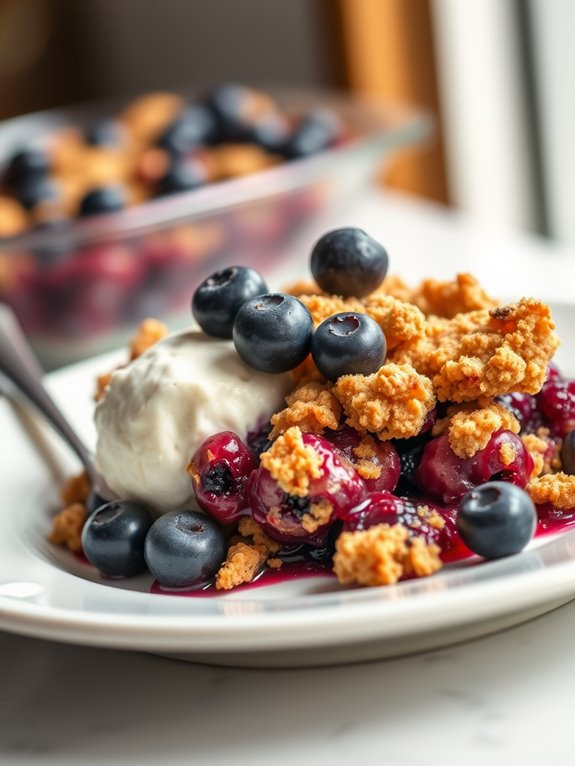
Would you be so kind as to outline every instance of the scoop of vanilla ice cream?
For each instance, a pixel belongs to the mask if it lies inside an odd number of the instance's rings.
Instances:
[[[185,469],[195,451],[207,437],[224,430],[233,431],[242,438],[262,426],[272,413],[281,408],[284,397],[290,388],[290,376],[263,374],[249,367],[240,359],[231,342],[210,338],[196,330],[175,333],[153,346],[126,367],[113,373],[107,392],[94,411],[97,432],[96,465],[109,488],[121,498],[139,501],[161,513],[195,505],[191,481]]]

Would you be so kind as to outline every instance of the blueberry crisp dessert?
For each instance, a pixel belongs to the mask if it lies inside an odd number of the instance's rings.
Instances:
[[[173,335],[157,320],[145,320],[132,344],[129,362],[99,378],[95,414],[97,433],[96,462],[103,487],[89,487],[85,476],[74,477],[62,490],[63,509],[54,517],[51,540],[81,555],[105,577],[129,577],[148,570],[155,579],[154,591],[214,594],[294,576],[328,574],[344,585],[378,586],[436,573],[443,565],[471,557],[476,561],[517,554],[536,536],[575,524],[575,381],[564,378],[551,359],[559,344],[549,306],[532,296],[504,306],[488,295],[471,274],[458,274],[452,282],[426,279],[413,288],[388,272],[388,255],[384,247],[358,228],[343,228],[325,233],[313,247],[310,262],[313,279],[296,283],[283,292],[270,292],[260,274],[242,265],[221,269],[202,282],[192,298],[193,325]]]

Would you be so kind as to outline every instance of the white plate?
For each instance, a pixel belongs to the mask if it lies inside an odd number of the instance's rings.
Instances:
[[[489,633],[548,611],[575,597],[575,532],[568,533],[506,560],[447,568],[432,577],[383,588],[343,590],[325,578],[304,579],[211,598],[195,598],[149,593],[150,579],[144,576],[128,581],[104,582],[91,567],[46,542],[51,510],[55,507],[57,482],[5,400],[0,405],[2,511],[0,515],[0,628],[27,635],[89,645],[153,651],[212,663],[251,666],[315,665],[372,659],[425,649]],[[112,366],[110,354],[50,375],[49,387],[81,434],[90,442],[94,439],[91,395],[95,375]],[[564,342],[557,358],[570,373],[567,351],[575,349],[575,306],[553,307]],[[61,471],[70,472],[78,468],[60,445],[50,438],[50,448]]]

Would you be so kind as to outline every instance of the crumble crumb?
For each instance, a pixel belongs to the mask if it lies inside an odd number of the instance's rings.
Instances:
[[[267,560],[267,564],[270,568],[275,569],[279,569],[283,566],[283,562],[282,558],[274,557]]]
[[[345,298],[335,295],[318,294],[306,295],[298,295],[300,301],[308,308],[316,327],[329,317],[342,312],[364,312],[364,308],[362,304],[358,299],[352,298]]]
[[[237,542],[228,549],[227,555],[226,559],[217,572],[215,580],[216,589],[221,590],[229,590],[241,584],[251,582],[265,561],[265,556],[255,546],[247,544],[243,542]]]
[[[79,503],[83,504],[87,501],[90,491],[90,485],[87,473],[85,471],[66,480],[60,489],[60,497],[65,507]]]
[[[505,442],[499,446],[499,457],[503,465],[506,466],[510,465],[515,459],[517,455],[515,445],[509,442]]]
[[[82,551],[81,538],[82,530],[88,515],[85,506],[80,502],[74,502],[63,509],[52,519],[52,530],[49,536],[49,540],[53,543],[67,547],[70,551],[78,553]]]
[[[338,427],[342,411],[339,403],[331,391],[331,384],[311,381],[300,386],[285,398],[288,407],[272,416],[271,421],[273,428],[268,438],[273,439],[284,433],[292,426],[298,426],[302,433],[312,433],[321,434],[326,428],[334,430]]]
[[[546,439],[541,437],[536,434],[525,434],[521,437],[523,443],[533,459],[534,466],[530,478],[532,479],[537,477],[544,473],[550,472],[550,467],[547,458],[549,451],[550,444]]]
[[[412,296],[412,301],[427,315],[434,315],[450,319],[458,314],[465,313],[479,309],[493,309],[499,304],[485,292],[475,277],[468,273],[456,274],[455,280],[449,281],[438,281],[434,279],[424,279]]]
[[[342,406],[347,417],[347,423],[361,433],[369,432],[376,433],[379,439],[406,438],[416,435],[424,424],[426,416],[436,403],[430,379],[420,374],[410,365],[384,364],[378,372],[371,375],[348,375],[340,377],[332,390]]]
[[[381,475],[382,469],[382,465],[373,461],[377,458],[376,442],[370,435],[366,434],[361,439],[358,445],[353,448],[352,452],[357,461],[354,461],[354,466],[359,475],[365,479],[378,479]]]
[[[363,531],[343,532],[336,541],[336,552],[333,557],[334,571],[341,584],[357,584],[367,586],[376,586],[396,583],[401,577],[407,575],[426,576],[440,569],[442,565],[439,547],[433,544],[427,544],[423,538],[417,537],[411,538],[407,529],[401,525],[380,524]]]
[[[476,399],[482,396],[493,397],[504,393],[517,392],[535,394],[540,390],[546,377],[548,362],[559,344],[549,306],[537,299],[525,298],[516,303],[493,309],[489,312],[486,323],[460,336],[433,380],[439,400],[458,402]],[[459,315],[455,319],[461,318],[466,315]]]
[[[560,509],[568,509],[575,508],[575,475],[560,472],[553,474],[549,474],[538,477],[531,480],[526,489],[535,504],[539,505],[549,503]]]
[[[250,516],[245,516],[240,519],[238,530],[241,536],[245,538],[251,538],[254,545],[260,549],[263,553],[270,554],[277,553],[280,548],[280,544],[265,534],[262,527]]]
[[[135,336],[132,340],[130,346],[130,360],[134,360],[152,346],[164,338],[168,333],[168,329],[166,325],[158,320],[153,318],[147,318],[142,321]]]
[[[447,416],[437,421],[433,426],[432,433],[435,437],[447,430],[450,447],[459,458],[471,458],[479,451],[486,447],[493,433],[501,429],[509,430],[516,434],[520,432],[520,424],[514,415],[501,404],[483,399],[479,401],[450,406],[447,410]],[[507,443],[506,448],[512,446]]]
[[[418,508],[416,512],[419,519],[430,527],[439,530],[443,529],[445,526],[445,520],[435,509],[431,508],[427,505],[423,505]]]
[[[391,296],[382,294],[367,296],[364,303],[364,310],[380,327],[386,338],[388,352],[405,343],[412,342],[417,339],[423,337],[425,330],[425,317],[418,307],[410,303],[405,302]]]
[[[311,534],[315,532],[321,527],[329,523],[332,517],[333,510],[333,506],[328,500],[324,499],[319,502],[311,504],[308,511],[302,515],[301,520],[302,529]]]
[[[323,383],[326,381],[317,368],[310,353],[301,364],[291,370],[290,374],[294,382],[294,385],[298,387],[311,382],[318,382]]]
[[[302,438],[302,433],[299,427],[293,426],[282,435],[277,438],[268,451],[261,454],[260,459],[261,465],[268,470],[283,491],[289,494],[301,497],[305,497],[308,493],[310,481],[322,477],[321,467],[324,459],[310,446],[305,445]]]

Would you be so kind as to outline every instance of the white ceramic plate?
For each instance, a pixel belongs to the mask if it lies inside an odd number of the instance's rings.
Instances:
[[[144,576],[128,581],[104,582],[91,567],[46,542],[51,510],[56,506],[57,481],[6,400],[0,402],[0,484],[2,495],[0,519],[0,628],[27,635],[76,643],[164,653],[211,663],[256,666],[318,665],[371,659],[415,651],[485,634],[543,613],[575,597],[575,532],[568,533],[510,558],[496,562],[448,567],[435,576],[390,587],[340,590],[330,579],[318,578],[293,581],[212,598],[195,598],[149,593],[150,579]],[[53,374],[48,379],[50,389],[87,442],[94,442],[91,396],[95,375],[110,368],[114,356],[107,355]],[[575,371],[567,356],[575,347],[575,306],[555,306],[554,311],[564,342],[557,359],[567,373]],[[48,441],[54,466],[66,474],[78,468],[55,438]]]

